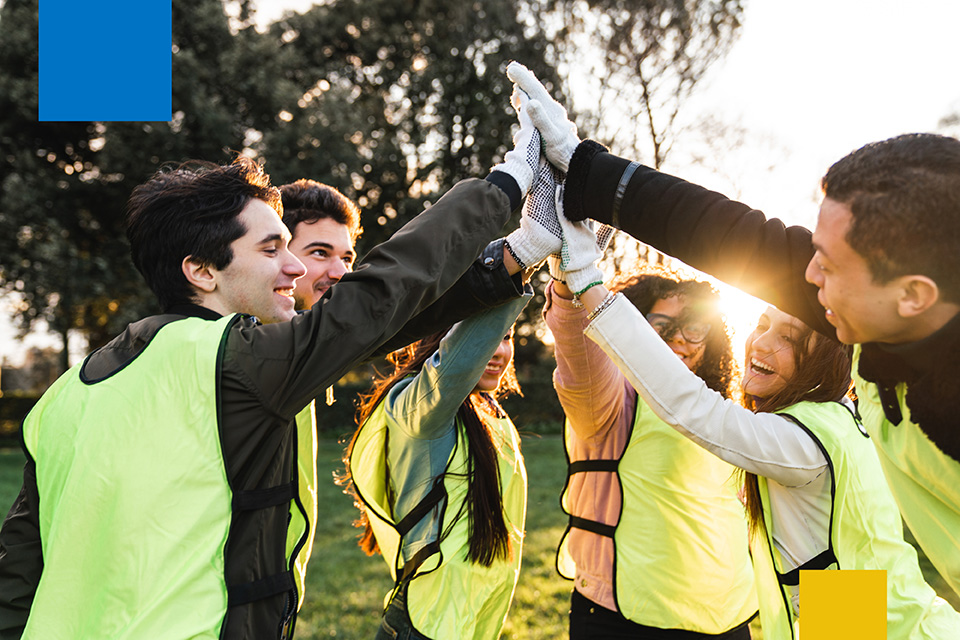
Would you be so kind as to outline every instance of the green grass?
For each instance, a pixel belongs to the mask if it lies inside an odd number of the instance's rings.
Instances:
[[[368,639],[375,634],[383,597],[391,585],[386,564],[381,557],[366,557],[355,544],[357,530],[350,525],[356,514],[351,501],[334,483],[321,481],[319,493],[320,515],[308,581],[307,596],[297,627],[297,640],[328,638],[349,639]],[[568,601],[571,583],[559,577],[554,568],[554,553],[565,525],[558,501],[565,475],[562,442],[558,436],[524,436],[523,445],[529,481],[527,529],[521,574],[512,608],[502,637],[506,640],[534,640],[566,637]],[[0,508],[4,513],[19,491],[24,456],[19,451],[0,451]],[[320,442],[319,463],[321,478],[329,478],[340,468],[340,447],[334,440]],[[960,608],[960,598],[949,589],[921,552],[921,566],[929,583],[956,608]]]

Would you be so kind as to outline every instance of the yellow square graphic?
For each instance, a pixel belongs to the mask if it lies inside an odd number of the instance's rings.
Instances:
[[[886,570],[806,570],[800,572],[800,640],[886,640]]]

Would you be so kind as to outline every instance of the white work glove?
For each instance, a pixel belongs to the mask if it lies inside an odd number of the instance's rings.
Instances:
[[[574,294],[579,296],[593,285],[602,284],[604,279],[603,274],[596,263],[603,255],[616,230],[608,225],[596,223],[592,220],[578,221],[570,221],[562,214],[562,188],[557,193],[556,208],[558,212],[558,220],[563,232],[563,241],[559,257],[549,256],[548,265],[552,277],[565,283]]]
[[[506,153],[503,162],[493,167],[490,171],[499,171],[509,174],[517,183],[521,192],[521,197],[526,196],[530,190],[538,171],[542,155],[542,139],[540,133],[533,124],[528,112],[529,97],[522,91],[515,88],[511,96],[511,103],[517,111],[520,128],[513,137],[514,148]]]
[[[601,257],[605,252],[611,240],[617,232],[617,229],[609,225],[593,221],[588,219],[588,222],[596,224],[596,249]],[[562,265],[562,258],[561,253],[554,253],[549,256],[547,262],[548,266],[548,270],[552,278],[562,283],[567,284],[567,274]]]
[[[530,118],[543,137],[547,157],[552,164],[565,173],[569,170],[569,164],[575,150],[580,143],[576,125],[570,121],[565,108],[552,98],[534,73],[518,62],[514,61],[509,64],[506,72],[509,79],[520,89],[530,97],[527,109]]]
[[[523,269],[532,267],[547,258],[550,254],[560,252],[562,247],[562,233],[556,207],[556,196],[559,178],[556,170],[544,160],[539,169],[536,183],[525,201],[520,221],[520,227],[506,237],[510,252]]]

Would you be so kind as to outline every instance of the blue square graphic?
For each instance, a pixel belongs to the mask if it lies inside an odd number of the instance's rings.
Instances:
[[[39,12],[39,121],[169,121],[172,116],[172,9],[171,0],[98,0],[91,2],[56,0],[41,0]]]

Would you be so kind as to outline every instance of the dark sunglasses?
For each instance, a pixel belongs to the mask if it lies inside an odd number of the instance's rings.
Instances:
[[[650,313],[646,315],[646,319],[653,328],[664,340],[668,340],[679,330],[685,341],[695,344],[702,342],[707,336],[711,328],[709,323],[693,321],[681,321],[675,318],[662,314]]]

